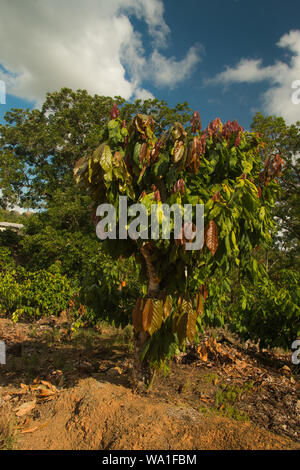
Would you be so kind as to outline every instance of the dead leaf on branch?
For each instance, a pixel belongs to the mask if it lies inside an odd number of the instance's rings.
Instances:
[[[169,294],[165,299],[164,301],[163,308],[163,316],[164,320],[168,318],[172,310],[173,303],[172,298]]]
[[[150,327],[148,329],[149,334],[152,336],[155,331],[159,330],[162,324],[163,320],[163,301],[157,299],[153,301],[152,315]]]
[[[193,309],[193,305],[191,301],[184,298],[178,298],[178,311],[174,313],[173,318],[173,323],[172,328],[174,333],[177,333],[180,344],[187,338],[191,342],[192,342],[197,333],[196,325],[197,317],[197,313]]]
[[[205,241],[207,248],[211,251],[212,255],[213,256],[214,256],[218,247],[218,229],[216,223],[212,220],[211,220],[206,228],[205,232]]]
[[[146,301],[145,306],[142,313],[142,323],[143,331],[148,331],[151,325],[153,313],[153,300],[150,298],[149,297]]]
[[[142,318],[142,311],[144,306],[144,302],[143,298],[138,298],[136,302],[135,306],[132,312],[132,320],[134,328],[136,332],[141,332],[143,331]]]

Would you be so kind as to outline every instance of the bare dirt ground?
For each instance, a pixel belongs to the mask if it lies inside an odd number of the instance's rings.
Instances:
[[[133,342],[130,327],[123,330],[112,328],[105,325],[71,334],[68,324],[62,319],[49,318],[33,323],[12,323],[8,318],[0,318],[0,337],[7,345],[7,364],[0,366],[0,449],[106,449],[192,449],[300,449],[300,381],[299,366],[292,366],[290,354],[274,351],[259,352],[255,345],[243,344],[224,330],[209,331],[198,348],[192,346],[172,363],[168,375],[157,374],[151,392],[141,388],[133,390],[132,383]]]

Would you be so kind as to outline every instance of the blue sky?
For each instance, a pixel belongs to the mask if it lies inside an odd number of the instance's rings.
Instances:
[[[165,100],[171,105],[185,101],[199,111],[205,126],[212,118],[219,117],[223,120],[236,119],[248,129],[255,111],[281,115],[290,123],[300,120],[300,105],[293,104],[291,98],[293,81],[300,80],[300,2],[293,0],[216,0],[210,2],[199,0],[87,0],[83,3],[79,0],[53,0],[49,2],[35,2],[31,0],[2,0],[0,24],[0,79],[5,81],[7,88],[7,105],[0,104],[0,123],[6,110],[12,107],[40,106],[47,91],[54,91],[63,86],[74,88],[86,88],[89,92],[104,95],[120,95],[129,100],[153,96]]]

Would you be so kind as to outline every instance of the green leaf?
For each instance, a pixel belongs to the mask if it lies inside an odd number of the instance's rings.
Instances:
[[[111,174],[112,170],[113,158],[110,147],[107,145],[105,145],[101,156],[100,159],[100,164],[104,171],[107,172],[109,171]]]

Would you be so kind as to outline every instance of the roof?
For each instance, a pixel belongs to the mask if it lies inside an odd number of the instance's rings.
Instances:
[[[24,227],[24,225],[23,224],[19,224],[10,222],[3,222],[5,221],[1,222],[0,220],[0,229],[1,227],[6,228],[11,228],[20,229]]]

